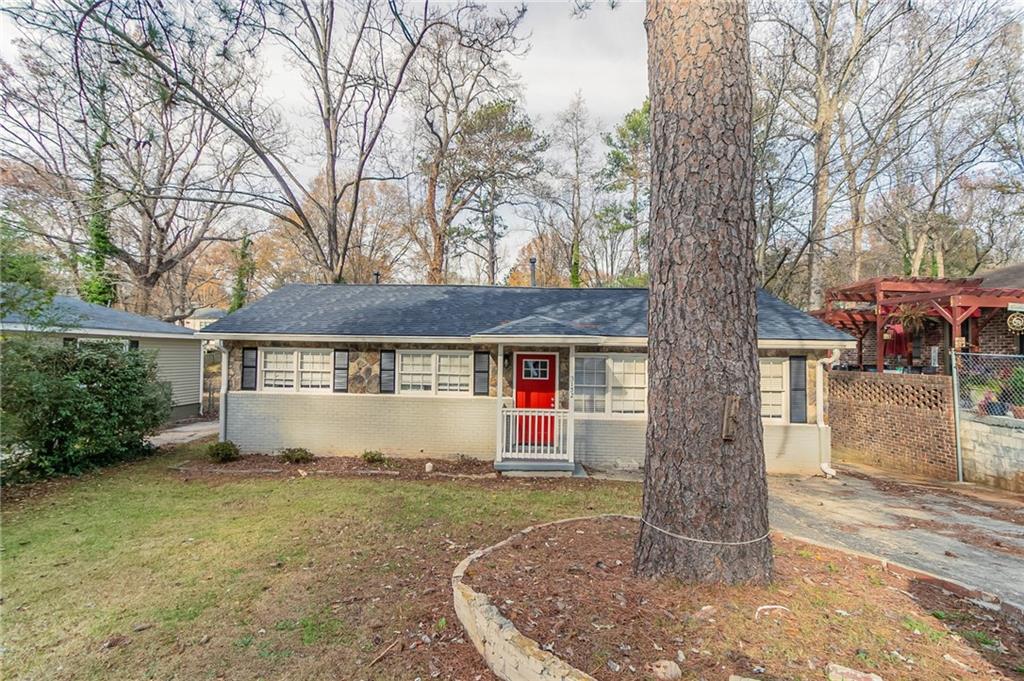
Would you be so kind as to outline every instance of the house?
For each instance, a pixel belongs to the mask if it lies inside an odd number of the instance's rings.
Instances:
[[[247,451],[270,452],[287,447],[303,447],[319,454],[357,454],[370,449],[401,456],[469,456],[494,460],[497,469],[573,471],[576,466],[608,470],[642,468],[645,452],[648,295],[646,289],[579,289],[409,285],[311,285],[293,283],[203,329],[200,337],[217,340],[222,351],[221,435]],[[823,366],[837,349],[855,346],[853,338],[763,292],[758,292],[758,324],[765,445],[768,471],[810,473],[830,458],[830,435],[823,417]]]
[[[857,340],[857,348],[843,355],[843,365],[874,371],[902,368],[929,373],[945,373],[948,368],[947,348],[962,347],[972,352],[1003,355],[1024,354],[1024,335],[1017,330],[1024,312],[1024,263],[990,271],[971,278],[899,277],[878,277],[859,281],[826,292],[824,309],[812,313],[837,328],[850,332]]]
[[[16,314],[12,314],[0,320],[0,334],[32,332],[41,333],[46,337],[61,338],[65,343],[110,340],[123,341],[128,347],[155,353],[159,379],[170,384],[172,392],[172,404],[171,421],[198,416],[201,412],[202,360],[202,342],[192,330],[151,318],[86,302],[73,297],[56,295],[43,316],[48,320],[45,327],[33,326]]]
[[[224,317],[227,313],[226,311],[218,308],[210,307],[205,307],[198,309],[189,316],[183,320],[182,324],[187,328],[197,331],[201,330],[218,320]]]

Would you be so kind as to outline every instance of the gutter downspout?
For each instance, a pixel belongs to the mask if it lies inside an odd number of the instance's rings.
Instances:
[[[201,416],[205,415],[205,404],[206,400],[205,381],[205,356],[206,346],[205,341],[199,339],[199,362],[200,366],[199,377],[200,396],[199,403],[199,415]]]
[[[834,348],[829,356],[816,361],[815,400],[816,423],[818,432],[820,463],[831,463],[831,447],[830,438],[826,438],[824,416],[824,379],[825,375],[824,368],[825,364],[834,365],[839,359],[841,353],[839,349]],[[827,450],[827,458],[824,456]]]
[[[227,399],[228,385],[228,368],[229,351],[224,345],[223,341],[218,340],[214,346],[221,352],[221,385],[219,405],[219,442],[226,442]]]

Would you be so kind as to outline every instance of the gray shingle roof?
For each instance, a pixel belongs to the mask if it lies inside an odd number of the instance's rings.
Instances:
[[[1024,262],[1012,265],[1006,266],[980,274],[979,276],[983,279],[983,286],[989,288],[1024,288]]]
[[[567,335],[621,337],[643,337],[647,335],[648,297],[647,289],[621,289],[513,288],[476,286],[384,285],[325,285],[291,284],[205,328],[203,334],[275,334],[288,335],[468,337],[474,335]],[[853,338],[763,291],[758,290],[758,327],[760,339],[849,341]]]
[[[127,335],[134,333],[161,334],[172,334],[187,337],[195,334],[192,330],[155,319],[86,302],[70,296],[56,295],[53,299],[52,304],[44,315],[50,325],[57,325],[68,330],[83,329],[94,329],[123,332]],[[27,323],[22,317],[16,314],[11,314],[0,320],[2,325]]]

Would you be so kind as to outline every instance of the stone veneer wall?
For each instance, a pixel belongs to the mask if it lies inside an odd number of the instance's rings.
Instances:
[[[349,394],[379,394],[380,350],[430,350],[485,351],[490,353],[489,380],[489,396],[495,396],[497,383],[497,362],[496,349],[492,346],[464,344],[456,345],[418,344],[377,344],[334,342],[309,342],[269,341],[251,342],[231,341],[225,343],[229,350],[229,391],[238,391],[241,387],[241,348],[248,347],[313,348],[318,349],[347,349],[349,353]]]
[[[934,375],[881,374],[873,373],[833,371],[828,373],[829,397],[829,422],[831,426],[833,459],[840,461],[862,462],[885,469],[947,480],[956,480],[956,450],[954,424],[952,379],[948,376]]]

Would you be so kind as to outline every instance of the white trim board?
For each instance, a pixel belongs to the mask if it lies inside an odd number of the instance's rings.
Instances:
[[[249,333],[213,333],[201,331],[194,336],[203,339],[252,341],[311,342],[341,342],[375,344],[496,344],[594,346],[605,347],[647,347],[647,337],[565,336],[517,336],[475,335],[466,337],[446,336],[377,336]],[[817,350],[847,349],[856,347],[856,340],[795,340],[761,339],[758,343],[758,349]]]
[[[79,336],[95,336],[129,338],[155,338],[172,339],[198,342],[202,339],[195,333],[178,333],[150,332],[88,328],[38,328],[30,325],[18,324],[2,324],[0,328],[0,332],[29,333],[37,333],[50,335]]]

